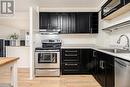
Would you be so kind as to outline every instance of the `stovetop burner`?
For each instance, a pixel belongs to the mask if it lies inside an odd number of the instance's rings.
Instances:
[[[55,39],[45,39],[47,40],[42,40],[42,47],[38,47],[34,49],[36,50],[59,50],[61,47],[61,40],[57,39],[53,40]]]

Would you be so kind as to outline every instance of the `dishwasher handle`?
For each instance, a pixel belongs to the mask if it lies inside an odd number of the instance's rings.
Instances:
[[[115,62],[124,67],[128,67],[127,66],[126,64],[115,60]]]
[[[124,67],[130,67],[130,62],[125,61],[120,59],[115,59],[115,62]]]

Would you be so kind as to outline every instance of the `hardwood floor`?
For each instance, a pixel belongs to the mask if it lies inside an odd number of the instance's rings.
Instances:
[[[18,87],[101,87],[93,77],[92,75],[62,75],[59,77],[37,77],[33,80],[29,80],[29,70],[27,69],[19,69],[18,72]],[[1,75],[0,78],[0,83],[7,82],[8,82],[10,81],[6,79],[9,79],[8,75],[10,74],[6,73],[3,73],[2,77]]]

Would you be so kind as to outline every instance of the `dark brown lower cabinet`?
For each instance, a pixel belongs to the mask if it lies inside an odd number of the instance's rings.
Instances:
[[[61,58],[62,56],[62,61],[61,65],[62,69],[62,74],[65,74],[63,75],[68,74],[72,74],[70,75],[74,74],[78,74],[80,70],[80,50],[78,49],[62,49]]]
[[[62,49],[61,58],[62,58],[61,65],[62,74],[64,75],[68,74],[66,75],[82,74],[92,74],[97,81],[99,82],[102,87],[116,87],[113,85],[115,85],[114,81],[115,77],[114,72],[114,56],[109,55],[102,52],[96,51],[97,50],[87,49]]]
[[[94,53],[93,57],[93,61],[95,61],[95,66],[93,68],[92,73],[95,78],[100,84],[102,87],[114,87],[115,83],[114,85],[114,77],[115,79],[114,70],[114,57],[110,55],[97,51],[93,51],[93,55]]]
[[[115,80],[115,72],[114,68],[115,70],[114,65],[114,56],[108,55],[106,55],[106,59],[107,57],[106,62],[106,87],[115,87],[115,82],[114,84]]]
[[[98,82],[103,86],[101,87],[105,87],[105,80],[106,66],[105,64],[106,62],[104,58],[104,55],[100,52],[98,52],[97,55],[98,56],[97,59],[97,74]]]
[[[61,53],[62,59],[62,65],[61,63],[62,70],[62,74],[90,74],[90,68],[89,67],[91,66],[90,61],[91,57],[91,53],[92,53],[90,49],[62,49],[62,55]]]

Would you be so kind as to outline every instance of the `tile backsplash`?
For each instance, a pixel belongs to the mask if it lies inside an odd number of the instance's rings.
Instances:
[[[35,45],[36,47],[41,46],[41,41],[45,39],[61,39],[62,40],[62,44],[95,44],[96,42],[96,40],[97,34],[66,34],[52,35],[46,35],[36,34],[35,37]]]

